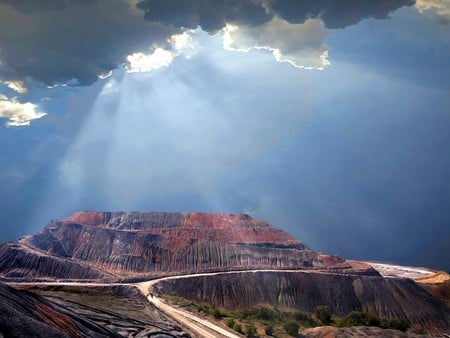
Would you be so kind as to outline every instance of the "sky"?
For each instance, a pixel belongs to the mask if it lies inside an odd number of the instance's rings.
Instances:
[[[0,0],[0,244],[38,231],[52,219],[63,218],[79,210],[191,211],[225,213],[246,213],[291,233],[316,251],[352,258],[431,267],[450,271],[450,43],[450,1],[446,0],[302,0],[173,0],[58,0],[34,1]]]

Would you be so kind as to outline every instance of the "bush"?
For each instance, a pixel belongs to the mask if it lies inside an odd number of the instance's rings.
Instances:
[[[374,314],[367,312],[356,311],[352,311],[346,315],[346,317],[342,319],[337,322],[337,326],[341,327],[348,326],[375,326],[380,327],[384,329],[395,329],[403,331],[406,331],[410,326],[408,322],[395,317],[391,319],[380,318]]]
[[[243,320],[247,319],[256,313],[254,309],[243,309],[245,310],[238,311],[236,314],[239,319],[243,319]]]
[[[235,320],[233,318],[229,318],[228,320],[227,318],[226,324],[228,327],[233,329],[235,325]]]
[[[342,326],[380,326],[380,319],[375,315],[371,313],[367,312],[355,311],[353,311],[348,314],[347,315],[343,321],[344,325]]]
[[[265,327],[265,334],[269,336],[272,336],[273,334],[273,326],[269,325]]]
[[[310,315],[308,313],[300,311],[299,311],[294,314],[294,316],[295,320],[300,321],[306,321],[310,319]]]
[[[294,314],[294,319],[299,322],[300,325],[304,327],[313,327],[318,326],[318,322],[314,319],[313,318],[310,313],[299,311],[295,313]]]
[[[380,320],[378,316],[372,313],[367,313],[366,311],[365,316],[365,321],[367,326],[380,326]]]
[[[203,312],[207,314],[209,314],[210,310],[211,309],[207,306],[203,304],[201,304],[197,306],[197,311],[199,312]]]
[[[215,308],[214,308],[212,312],[212,315],[215,317],[213,318],[220,319],[224,317],[224,315],[219,309]]]
[[[251,323],[247,325],[245,331],[245,335],[248,337],[253,337],[256,333],[257,331],[255,325],[252,323]]]
[[[389,320],[389,328],[394,329],[400,330],[404,332],[410,327],[409,323],[406,321],[395,317]]]
[[[234,330],[238,332],[243,334],[242,325],[238,323],[235,323],[234,328]]]
[[[283,329],[285,330],[287,334],[292,336],[296,336],[298,335],[298,331],[300,327],[297,323],[293,321],[289,321],[283,325]]]
[[[329,312],[328,306],[322,305],[318,306],[317,306],[314,311],[315,315],[322,323],[326,325],[330,323],[331,321],[331,316]]]
[[[262,320],[272,320],[275,318],[275,314],[273,310],[269,308],[265,307],[261,307],[257,309],[257,311],[255,317]]]
[[[411,331],[414,333],[420,335],[428,335],[428,333],[426,329],[422,328],[418,328]]]

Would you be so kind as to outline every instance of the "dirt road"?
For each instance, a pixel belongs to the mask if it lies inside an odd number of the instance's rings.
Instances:
[[[73,286],[116,286],[121,285],[137,287],[141,292],[156,308],[172,318],[182,326],[197,334],[198,337],[211,338],[221,337],[240,338],[243,336],[231,331],[227,328],[221,327],[202,318],[180,307],[172,305],[160,298],[154,290],[154,287],[157,283],[168,280],[190,278],[204,276],[212,276],[228,274],[238,274],[264,272],[276,272],[336,274],[332,272],[312,270],[279,270],[267,269],[265,270],[256,270],[234,271],[207,273],[201,273],[164,277],[140,283],[121,283],[69,282],[41,282],[9,283],[20,285],[43,285],[56,286],[60,285]],[[432,276],[435,272],[423,268],[409,267],[389,264],[366,262],[372,266],[385,277],[392,278],[416,278]]]

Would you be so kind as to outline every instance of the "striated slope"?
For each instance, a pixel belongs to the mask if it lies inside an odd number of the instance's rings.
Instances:
[[[16,243],[9,243],[0,247],[0,273],[5,277],[18,279],[23,278],[103,279],[134,278],[167,274],[255,268],[287,269],[292,268],[350,268],[349,264],[337,256],[319,255],[285,232],[275,228],[263,221],[253,220],[250,216],[242,214],[169,213],[157,212],[79,212],[66,219],[53,221],[38,234],[23,238]],[[376,273],[367,266],[360,270]]]
[[[38,295],[96,324],[101,327],[105,327],[119,335],[125,337],[156,338],[190,338],[189,334],[185,332],[169,318],[154,308],[138,288],[127,285],[103,286],[90,286],[74,285],[68,286],[22,285],[18,283],[15,287],[29,291]]]
[[[113,278],[112,275],[86,265],[43,252],[32,248],[26,244],[26,239],[22,239],[17,243],[6,243],[0,247],[0,275],[8,279],[17,280],[47,279],[52,280],[55,278],[70,278],[90,280],[91,279],[104,279]]]
[[[429,277],[415,279],[416,283],[421,286],[430,293],[437,298],[443,301],[450,307],[450,276],[448,273],[441,271],[437,271],[433,276]]]
[[[36,295],[27,292],[16,290],[4,284],[0,283],[0,337],[7,337],[70,337],[122,337],[113,331],[106,328],[63,307]]]
[[[445,304],[432,296],[410,279],[388,278],[377,276],[334,274],[316,271],[292,272],[260,272],[250,273],[226,274],[212,276],[201,276],[184,279],[176,279],[163,281],[157,284],[158,292],[162,294],[174,294],[201,303],[212,303],[219,307],[235,310],[240,309],[246,309],[261,305],[269,305],[281,308],[311,312],[319,305],[327,305],[333,315],[342,317],[352,311],[365,311],[375,313],[380,317],[389,318],[396,317],[409,321],[415,328],[426,328],[431,332],[450,332],[450,311]]]

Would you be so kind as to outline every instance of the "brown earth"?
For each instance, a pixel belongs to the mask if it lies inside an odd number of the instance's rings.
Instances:
[[[226,214],[139,212],[79,212],[66,219],[52,221],[38,234],[25,237],[15,243],[8,243],[0,246],[0,276],[11,279],[67,279],[114,280],[126,278],[139,278],[179,273],[255,269],[352,269],[352,265],[339,257],[316,253],[284,231],[275,228],[263,221],[253,220],[250,216],[243,214]],[[377,274],[369,265],[356,267],[363,273]]]
[[[369,327],[363,326],[340,328],[329,326],[323,326],[325,327],[320,327],[301,330],[300,333],[300,337],[311,338],[332,338],[355,337],[369,337],[392,338],[427,337],[422,335],[418,335],[410,332],[404,332],[397,330],[388,329],[384,329],[376,327]]]
[[[263,305],[267,305],[294,311],[300,311],[313,312],[315,307],[319,305],[327,305],[334,316],[342,317],[352,311],[364,311],[376,314],[381,318],[391,318],[396,317],[410,322],[413,328],[425,328],[432,333],[450,332],[450,311],[444,303],[435,298],[410,279],[385,278],[378,276],[373,276],[342,274],[332,274],[315,271],[291,272],[258,272],[194,277],[187,279],[167,280],[157,284],[158,292],[164,294],[177,295],[190,300],[201,303],[211,303],[219,307],[232,310],[241,310]]]
[[[184,337],[190,337],[180,327],[152,306],[136,287],[128,286],[47,286],[41,285],[31,286],[18,285],[18,287],[39,295],[52,303],[69,310],[81,317],[93,322],[100,327],[104,327],[118,335],[125,337],[179,338]],[[78,331],[72,327],[71,337],[83,336],[83,332]],[[50,318],[56,318],[49,309]]]
[[[431,294],[437,298],[445,302],[450,309],[450,275],[447,273],[439,270],[436,274],[430,277],[417,279],[415,281],[426,290]]]
[[[19,291],[0,282],[0,336],[5,337],[94,337],[121,337],[117,333],[69,310],[34,294],[23,291]]]

